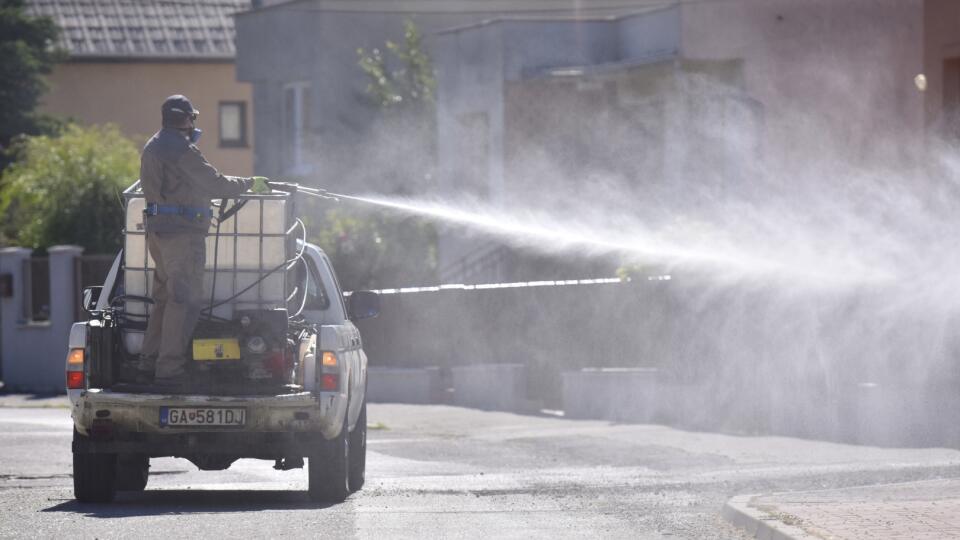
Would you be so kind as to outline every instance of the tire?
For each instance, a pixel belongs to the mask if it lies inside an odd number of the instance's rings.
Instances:
[[[365,480],[366,445],[367,431],[367,407],[366,400],[364,399],[356,426],[350,434],[349,449],[350,453],[349,458],[349,484],[351,491],[359,491],[363,487]]]
[[[343,427],[337,437],[327,441],[308,458],[308,489],[310,499],[317,502],[334,503],[339,503],[344,501],[350,493],[349,473],[350,439],[347,422],[347,414],[345,414]]]
[[[111,502],[116,496],[117,457],[115,454],[81,453],[73,453],[73,469],[74,491],[76,500],[83,503],[104,503]],[[75,432],[74,439],[87,439]]]
[[[118,491],[143,491],[148,483],[149,473],[149,458],[145,456],[133,454],[135,455],[120,455],[117,459],[117,474],[116,481]]]

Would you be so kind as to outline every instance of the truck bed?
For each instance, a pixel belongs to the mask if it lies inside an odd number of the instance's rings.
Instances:
[[[177,386],[163,385],[158,385],[151,383],[141,383],[119,382],[112,385],[109,389],[114,392],[132,394],[169,394],[174,395],[195,394],[199,393],[204,395],[215,396],[273,395],[297,394],[304,391],[303,386],[292,384],[255,384],[251,382],[231,383],[220,383],[212,384],[201,381],[196,381]]]

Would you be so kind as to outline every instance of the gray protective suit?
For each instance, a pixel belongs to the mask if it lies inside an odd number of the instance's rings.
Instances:
[[[152,289],[153,307],[149,318],[142,349],[142,356],[157,358],[155,375],[159,380],[184,374],[187,349],[204,303],[203,276],[206,253],[205,236],[210,226],[209,216],[185,215],[153,215],[145,217],[147,247],[156,264]],[[252,179],[226,176],[221,174],[207,162],[200,151],[177,129],[163,128],[148,141],[142,152],[140,178],[147,203],[188,208],[211,208],[211,199],[233,197],[245,191],[252,185]]]

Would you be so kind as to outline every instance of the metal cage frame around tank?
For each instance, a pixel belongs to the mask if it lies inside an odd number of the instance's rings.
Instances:
[[[250,204],[257,203],[259,215],[256,232],[241,232],[237,223],[239,212],[223,223],[234,222],[224,231],[222,225],[218,236],[222,247],[224,241],[232,243],[232,264],[229,270],[217,267],[218,290],[220,279],[227,278],[232,280],[226,296],[214,296],[215,303],[228,299],[242,289],[240,274],[248,274],[254,276],[251,280],[243,280],[244,283],[256,282],[256,295],[254,299],[246,297],[249,291],[212,311],[211,315],[232,309],[232,304],[241,304],[252,309],[269,309],[285,307],[295,293],[288,294],[287,273],[297,261],[291,260],[297,244],[296,230],[303,226],[295,217],[295,198],[289,193],[275,191],[267,194],[246,193],[226,199],[228,204],[246,200],[246,205],[241,211],[249,211]],[[145,296],[152,296],[152,275],[155,270],[149,263],[150,257],[146,242],[145,220],[140,222],[144,229],[128,230],[130,204],[132,200],[146,198],[140,187],[142,183],[138,180],[123,192],[124,204],[124,253],[120,263],[124,278],[124,290],[128,291],[127,275],[129,271],[143,272]],[[277,266],[265,264],[264,255],[264,239],[279,238],[284,240],[284,266],[275,272],[280,276],[281,299],[264,297],[264,279]],[[284,223],[279,227],[280,233],[264,233],[264,202],[270,200],[285,201],[283,211]],[[241,238],[258,238],[257,264],[253,267],[240,267],[239,262]],[[140,266],[128,266],[128,243],[131,236],[143,237],[143,256]],[[204,272],[204,310],[209,306],[210,291],[208,287],[208,275],[212,284],[213,271],[207,264],[211,255],[208,248]],[[128,305],[134,303],[144,304],[143,313],[148,317],[152,306],[142,300],[125,299],[124,311],[129,311]],[[217,234],[212,224],[205,234],[205,240]],[[222,253],[217,256],[217,265],[221,264]]]

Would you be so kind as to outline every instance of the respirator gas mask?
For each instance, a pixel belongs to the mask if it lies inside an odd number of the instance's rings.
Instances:
[[[192,114],[190,117],[190,123],[189,127],[184,128],[181,130],[192,144],[196,145],[200,139],[203,132],[201,129],[195,127],[194,122],[197,117],[197,114]]]

